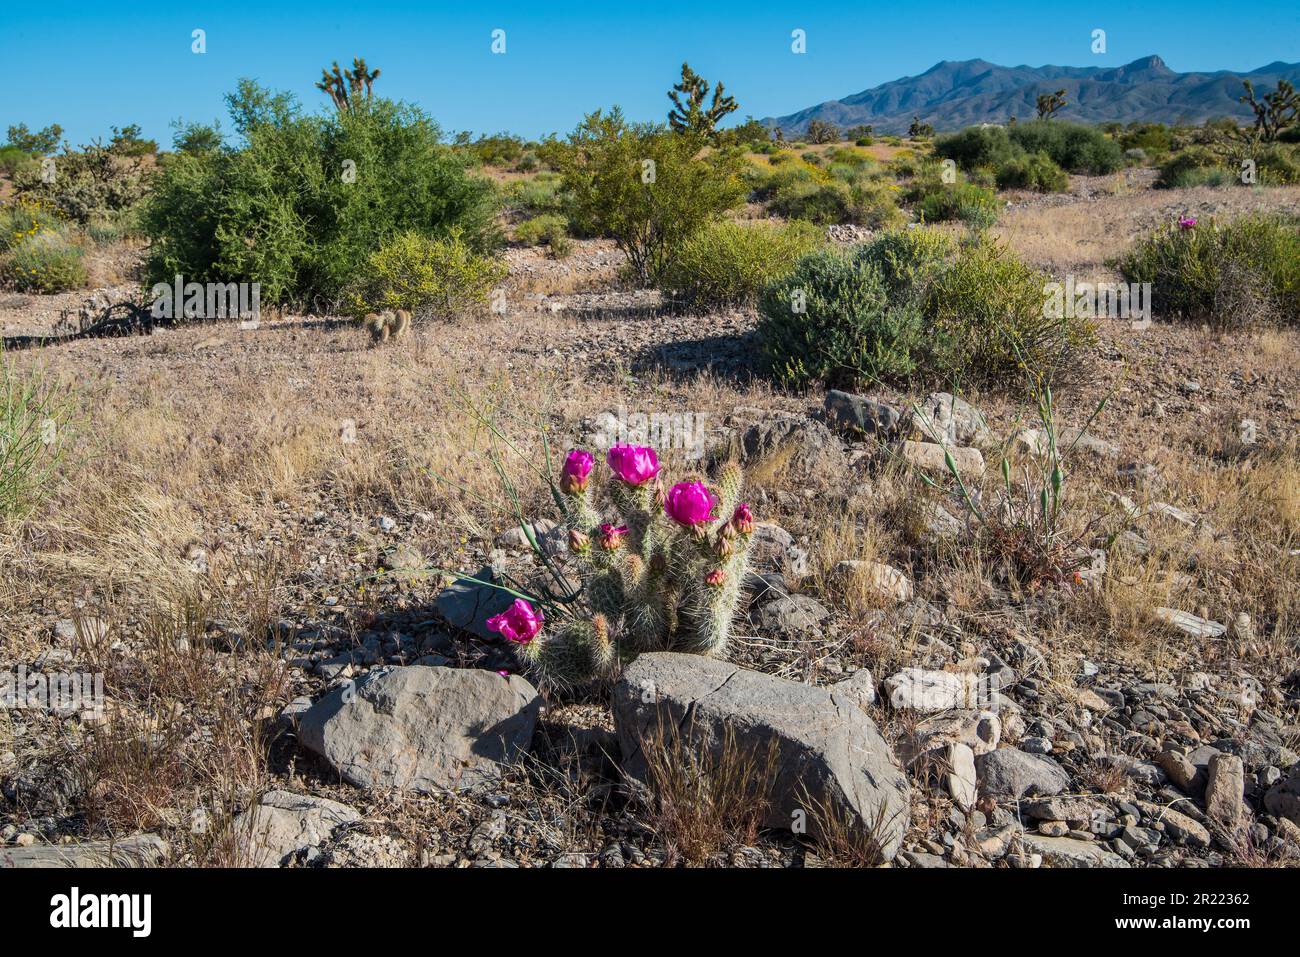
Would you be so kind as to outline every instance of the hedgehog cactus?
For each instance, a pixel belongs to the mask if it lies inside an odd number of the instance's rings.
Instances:
[[[553,684],[572,685],[614,676],[621,664],[643,651],[677,650],[715,656],[724,655],[747,566],[747,552],[755,521],[749,506],[740,501],[743,477],[737,464],[724,465],[713,484],[693,476],[664,490],[656,452],[646,447],[616,444],[607,455],[610,476],[605,487],[617,520],[605,522],[597,503],[597,486],[590,481],[595,460],[584,450],[574,450],[567,456],[557,486],[566,510],[569,547],[579,566],[586,612],[548,626],[517,646],[521,656]]]

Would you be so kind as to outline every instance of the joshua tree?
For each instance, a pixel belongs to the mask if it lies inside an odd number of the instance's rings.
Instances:
[[[934,136],[934,127],[930,124],[922,124],[918,116],[914,116],[913,120],[909,127],[908,136],[912,138],[924,138]]]
[[[1058,111],[1067,105],[1066,89],[1060,89],[1050,94],[1041,94],[1037,96],[1037,112],[1039,120],[1048,120]]]
[[[715,136],[718,122],[739,107],[734,97],[724,95],[724,85],[720,80],[713,89],[711,104],[705,109],[705,102],[710,90],[708,82],[691,70],[687,63],[682,63],[681,82],[675,85],[668,95],[674,106],[668,116],[669,124],[675,132],[683,133],[688,132],[710,137]]]
[[[322,69],[322,80],[315,84],[317,88],[329,95],[336,108],[341,112],[352,109],[360,103],[364,93],[364,100],[368,102],[371,96],[373,83],[379,76],[381,71],[377,68],[368,70],[365,58],[354,58],[352,70],[340,69],[336,60],[333,64],[331,70]]]
[[[806,133],[809,142],[815,144],[822,144],[836,142],[840,139],[840,130],[836,125],[819,119],[813,119],[809,123]]]
[[[1257,100],[1251,80],[1242,80],[1246,93],[1238,99],[1242,102],[1247,103],[1255,114],[1255,128],[1258,135],[1265,141],[1273,141],[1281,131],[1295,123],[1300,115],[1300,96],[1288,80],[1280,79],[1276,90],[1263,95],[1262,102]]]

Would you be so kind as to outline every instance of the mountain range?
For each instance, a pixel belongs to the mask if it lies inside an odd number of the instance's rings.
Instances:
[[[1300,63],[1274,62],[1244,74],[1229,71],[1177,73],[1169,68],[1159,56],[1150,55],[1118,67],[1021,66],[1003,67],[980,59],[940,62],[918,76],[901,78],[838,100],[828,101],[782,117],[768,118],[763,121],[788,133],[803,133],[812,119],[826,120],[842,128],[870,123],[878,133],[904,133],[915,116],[942,132],[980,123],[1004,123],[1013,115],[1023,120],[1035,117],[1037,96],[1064,88],[1068,105],[1055,115],[1060,118],[1090,123],[1146,121],[1168,123],[1199,123],[1218,116],[1254,120],[1249,107],[1237,99],[1243,92],[1242,79],[1252,80],[1258,95],[1275,87],[1280,78],[1300,85]]]

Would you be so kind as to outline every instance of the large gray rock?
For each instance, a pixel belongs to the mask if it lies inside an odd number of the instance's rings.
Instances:
[[[643,749],[679,732],[683,746],[715,763],[724,750],[729,730],[736,747],[765,768],[770,748],[775,748],[775,765],[763,825],[787,828],[804,819],[810,833],[816,834],[824,811],[872,836],[886,859],[895,856],[909,822],[909,787],[873,721],[861,709],[853,696],[766,675],[699,655],[654,652],[637,657],[614,690],[613,709],[626,774],[644,784],[650,776]]]
[[[303,746],[322,755],[346,780],[361,787],[407,789],[422,793],[471,787],[498,778],[503,765],[513,763],[529,747],[541,704],[534,687],[518,675],[504,677],[490,671],[418,666],[375,669],[352,685],[344,685],[324,697],[299,718],[298,735]]]
[[[815,599],[804,595],[789,595],[764,604],[758,607],[753,616],[756,623],[762,630],[773,635],[789,639],[807,638],[819,634],[823,623],[830,617],[830,610]]]
[[[863,396],[831,389],[825,397],[824,406],[829,422],[853,435],[873,435],[892,436],[899,428],[901,416],[898,410],[891,405]]]
[[[981,446],[990,441],[991,434],[981,414],[967,402],[948,393],[939,392],[929,395],[909,411],[905,419],[904,428],[907,433],[923,441],[933,442],[948,446]]]
[[[766,458],[779,456],[787,461],[789,469],[796,475],[805,475],[839,465],[842,461],[844,447],[840,439],[822,423],[805,417],[780,417],[758,423],[747,429],[742,438],[742,464],[748,464]]]
[[[1055,837],[1024,833],[1019,839],[1025,852],[1040,855],[1045,866],[1059,868],[1126,868],[1130,866],[1124,858],[1095,842],[1063,837]]]
[[[90,842],[78,845],[39,845],[27,847],[0,847],[0,868],[64,868],[157,867],[162,865],[169,852],[169,845],[156,835],[139,833],[113,842],[103,841]]]
[[[264,795],[256,806],[240,814],[235,820],[234,831],[247,865],[255,867],[280,867],[304,849],[320,847],[339,826],[360,821],[362,816],[352,807],[330,800],[276,789]]]
[[[491,566],[485,566],[468,578],[459,579],[442,590],[435,599],[437,609],[452,626],[465,630],[485,639],[500,639],[500,635],[487,629],[486,622],[488,618],[501,613],[512,604],[514,597],[509,593],[484,582],[497,583],[497,578]]]
[[[1266,811],[1278,817],[1287,819],[1300,826],[1300,762],[1291,769],[1289,776],[1274,786],[1266,793],[1264,801]]]
[[[1016,800],[1029,796],[1052,796],[1058,794],[1070,784],[1070,778],[1053,759],[1027,753],[1014,748],[1004,747],[976,757],[981,793],[1000,800]]]

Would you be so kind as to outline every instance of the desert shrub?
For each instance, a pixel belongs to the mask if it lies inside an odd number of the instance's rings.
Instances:
[[[835,142],[840,139],[840,130],[835,124],[825,121],[815,119],[810,121],[806,134],[809,142],[813,144],[823,144]]]
[[[878,266],[862,257],[827,249],[805,257],[788,276],[766,288],[760,300],[761,318],[756,330],[762,360],[768,372],[783,385],[800,388],[818,380],[834,386],[906,378],[915,370],[915,353],[922,341],[922,315],[913,302],[892,303]]]
[[[822,225],[841,223],[848,220],[851,201],[850,189],[846,183],[837,180],[823,181],[793,180],[777,188],[768,209],[776,215]]]
[[[85,287],[88,280],[82,248],[58,232],[44,231],[27,237],[15,244],[0,261],[0,281],[21,292],[57,293]]]
[[[134,207],[146,196],[150,186],[150,173],[138,156],[124,156],[107,147],[92,145],[77,151],[70,151],[53,157],[56,174],[50,182],[43,180],[40,165],[34,165],[19,172],[14,179],[15,196],[46,205],[58,211],[64,218],[83,225],[97,218],[101,219]]]
[[[142,225],[151,242],[146,265],[146,283],[169,281],[179,273],[188,281],[259,282],[264,303],[294,302],[333,307],[361,276],[370,254],[393,236],[410,231],[434,239],[458,230],[462,241],[476,252],[488,252],[500,238],[494,223],[498,195],[490,182],[467,175],[465,158],[441,143],[439,126],[415,107],[378,98],[366,100],[366,107],[305,116],[291,95],[270,93],[245,80],[227,100],[235,129],[247,140],[244,149],[175,154],[164,166],[142,214]]]
[[[817,380],[832,385],[860,385],[878,380],[904,382],[915,379],[953,384],[968,380],[997,385],[1024,380],[1025,367],[1048,381],[1092,342],[1093,330],[1088,320],[1046,317],[1043,290],[1047,277],[1016,259],[1006,249],[987,240],[956,244],[935,230],[916,229],[889,232],[853,253],[819,252],[803,259],[787,278],[769,287],[762,296],[757,337],[766,369],[782,384],[801,387]]]
[[[740,175],[744,161],[739,151],[727,149],[701,153],[701,140],[689,134],[673,133],[658,125],[628,123],[617,108],[607,114],[599,111],[587,116],[566,142],[552,141],[542,145],[543,158],[562,175],[566,200],[564,209],[578,233],[611,236],[628,258],[630,272],[643,283],[658,281],[671,257],[693,233],[743,201],[747,189]]]
[[[988,189],[969,182],[957,182],[950,184],[941,184],[938,188],[925,192],[918,205],[918,209],[925,222],[960,221],[977,229],[983,229],[995,223],[1001,206],[995,194]]]
[[[1011,141],[1006,129],[992,126],[972,126],[955,133],[939,137],[935,142],[934,151],[937,156],[953,160],[961,169],[970,170],[980,167],[998,167],[1022,155],[1023,151]]]
[[[1048,380],[1093,340],[1093,326],[1086,319],[1048,317],[1044,308],[1044,287],[1049,278],[1013,256],[1005,247],[986,239],[962,245],[957,256],[935,278],[926,293],[925,311],[931,338],[932,370],[945,381],[957,382],[964,378],[1003,383],[1024,378],[1025,367]]]
[[[1120,147],[1125,150],[1140,149],[1147,153],[1166,153],[1174,148],[1174,137],[1168,127],[1158,123],[1133,124],[1117,136],[1117,140]]]
[[[31,168],[36,164],[36,160],[29,154],[14,146],[6,145],[0,147],[0,174],[13,178],[21,171]]]
[[[1041,192],[1060,192],[1066,190],[1069,184],[1068,175],[1045,153],[1040,152],[1016,157],[1008,160],[996,169],[996,183],[999,188],[1031,189]]]
[[[529,179],[519,180],[510,183],[505,189],[505,205],[515,212],[526,217],[533,217],[546,214],[560,214],[564,202],[561,193],[562,181],[559,174],[549,171],[543,171]]]
[[[1239,328],[1269,321],[1293,324],[1300,322],[1300,222],[1282,216],[1252,215],[1222,225],[1203,221],[1190,228],[1176,225],[1162,227],[1143,237],[1118,265],[1128,282],[1151,282],[1153,310],[1164,316],[1195,322],[1205,322],[1219,328]]]
[[[765,286],[789,274],[801,258],[823,243],[822,231],[807,223],[795,222],[783,225],[723,221],[706,226],[685,242],[667,270],[663,285],[673,298],[698,308],[753,302]]]
[[[1220,155],[1205,146],[1195,146],[1177,153],[1160,166],[1156,186],[1162,188],[1184,188],[1201,185],[1225,185],[1232,179],[1231,174],[1223,165]]]
[[[525,152],[526,144],[521,137],[503,132],[491,135],[482,135],[466,148],[479,164],[500,167],[510,166],[521,160]]]
[[[770,166],[766,167],[751,164],[742,170],[741,177],[750,188],[751,192],[750,197],[754,202],[767,202],[783,189],[788,189],[797,184],[818,184],[826,182],[825,173],[803,162],[782,154],[770,157]]]
[[[514,237],[516,241],[529,245],[546,245],[554,256],[561,258],[566,256],[572,251],[572,243],[568,234],[568,222],[563,216],[556,214],[544,214],[521,222],[514,228]]]
[[[450,235],[437,239],[412,231],[404,232],[384,243],[367,258],[366,273],[349,295],[351,311],[359,317],[373,311],[409,309],[417,320],[430,318],[451,319],[484,304],[491,289],[505,277],[506,269],[499,261],[477,254],[454,227]]]
[[[1058,121],[1020,123],[1006,129],[1010,141],[1027,153],[1045,152],[1060,168],[1072,173],[1099,175],[1116,172],[1124,166],[1123,152],[1119,145],[1094,127]]]
[[[0,355],[0,522],[21,518],[37,505],[47,492],[66,451],[66,437],[73,409],[70,393],[64,386],[47,378],[39,372],[21,372],[4,356]]]
[[[20,200],[12,204],[0,208],[0,253],[5,252],[32,236],[47,232],[60,233],[66,230],[66,225],[50,207],[31,201]]]
[[[1266,146],[1259,150],[1256,160],[1258,182],[1268,185],[1300,184],[1300,151],[1295,147],[1274,143]]]

